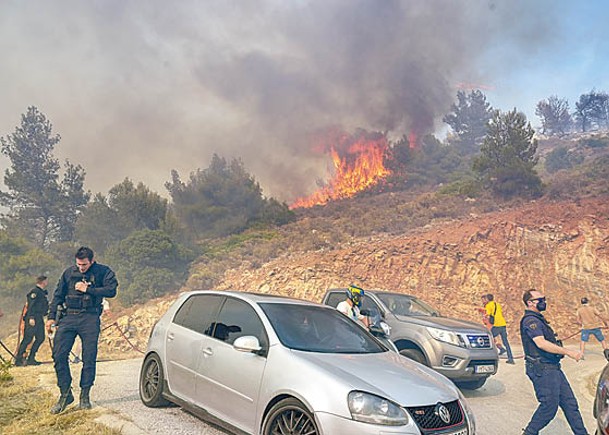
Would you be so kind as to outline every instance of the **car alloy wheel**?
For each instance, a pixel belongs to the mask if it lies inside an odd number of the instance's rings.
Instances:
[[[265,426],[264,435],[315,435],[319,434],[316,424],[312,415],[300,402],[295,399],[290,398],[282,401],[277,404],[270,410]]]
[[[158,407],[167,405],[170,403],[162,397],[164,377],[162,367],[159,357],[155,354],[150,354],[146,359],[142,367],[140,375],[140,386],[139,391],[142,402],[149,407]]]

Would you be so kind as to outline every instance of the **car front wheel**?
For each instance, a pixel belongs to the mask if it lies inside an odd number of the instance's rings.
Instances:
[[[464,389],[471,390],[475,390],[481,388],[485,383],[487,379],[486,377],[470,381],[463,381],[455,382],[458,387]]]
[[[289,398],[281,401],[274,405],[270,410],[265,421],[263,431],[263,435],[286,435],[290,434],[299,435],[317,435],[319,432],[313,416],[300,401],[293,398]]]
[[[416,349],[403,349],[399,351],[401,355],[411,359],[415,361],[424,365],[428,365],[427,362],[425,355],[420,351]]]
[[[162,364],[158,355],[154,354],[149,354],[143,362],[140,374],[139,389],[140,400],[148,407],[160,407],[169,405],[171,403],[162,397],[163,390],[164,378]]]

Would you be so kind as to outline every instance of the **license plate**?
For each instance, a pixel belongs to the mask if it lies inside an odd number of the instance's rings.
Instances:
[[[475,366],[475,373],[493,373],[495,368],[494,365],[490,364],[492,365],[479,365]]]
[[[456,432],[451,432],[445,435],[468,435],[468,429],[466,428],[463,429]]]

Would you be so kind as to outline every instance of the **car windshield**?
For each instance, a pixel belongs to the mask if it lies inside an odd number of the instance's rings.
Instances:
[[[380,293],[376,293],[378,297],[383,303],[394,315],[417,316],[438,316],[441,314],[432,307],[419,299],[407,295]]]
[[[271,323],[279,339],[283,345],[291,349],[310,352],[351,354],[378,353],[388,351],[382,346],[368,333],[361,327],[338,311],[321,307],[297,304],[261,303],[260,305]]]

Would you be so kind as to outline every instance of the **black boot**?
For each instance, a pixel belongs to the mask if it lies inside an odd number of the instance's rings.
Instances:
[[[79,404],[78,409],[83,410],[87,410],[92,408],[90,401],[89,392],[90,394],[90,387],[85,387],[87,388],[82,388],[80,394],[80,400]]]
[[[23,357],[17,357],[15,360],[15,366],[18,367],[22,367],[26,365],[24,361]]]
[[[27,365],[33,365],[38,366],[36,365],[41,365],[42,363],[36,360],[35,357],[35,356],[30,355],[27,359]]]
[[[608,362],[609,360],[609,349],[604,349],[604,355],[607,360]]]
[[[53,414],[58,414],[64,411],[68,405],[74,402],[74,397],[72,393],[71,388],[68,388],[66,392],[62,391],[60,396],[56,404],[51,408],[50,413]]]

